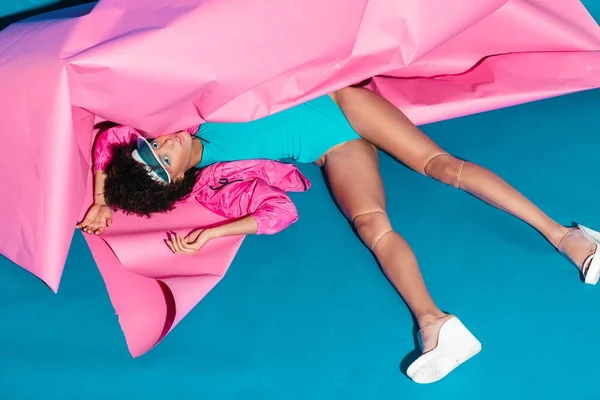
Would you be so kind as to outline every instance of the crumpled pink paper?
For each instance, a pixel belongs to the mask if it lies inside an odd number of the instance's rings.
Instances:
[[[90,151],[96,122],[109,120],[145,131],[153,136],[207,121],[245,121],[261,117],[376,75],[369,85],[404,110],[415,123],[420,124],[503,107],[600,86],[600,29],[578,0],[510,0],[295,0],[281,1],[259,0],[102,0],[95,5],[80,6],[18,23],[0,32],[0,117],[3,146],[21,151],[4,152],[0,160],[0,178],[4,187],[0,202],[0,253],[45,281],[56,292],[76,222],[82,217],[91,199]],[[218,222],[220,218],[196,204],[188,204],[169,215],[146,220],[115,214],[113,227],[102,237],[85,237],[101,272],[133,356],[139,356],[157,344],[224,275],[243,238],[225,238],[213,241],[197,257],[183,258],[171,255],[166,247],[159,257],[144,260],[144,247],[161,246],[167,230],[186,232],[194,227]]]

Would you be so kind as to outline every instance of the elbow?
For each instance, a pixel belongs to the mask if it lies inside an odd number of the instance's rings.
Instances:
[[[263,213],[259,212],[253,214],[257,225],[257,234],[270,235],[283,231],[299,219],[296,209],[293,205],[283,210],[277,210],[274,212]]]

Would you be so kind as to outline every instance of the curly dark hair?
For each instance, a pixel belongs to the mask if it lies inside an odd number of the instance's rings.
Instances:
[[[125,213],[148,217],[155,213],[163,213],[173,210],[176,203],[190,195],[198,177],[200,170],[195,168],[186,171],[183,179],[167,184],[162,184],[153,180],[148,174],[144,166],[133,159],[131,154],[137,144],[133,142],[128,144],[121,144],[112,146],[112,157],[106,169],[107,176],[105,181],[104,194],[107,205],[120,209]]]

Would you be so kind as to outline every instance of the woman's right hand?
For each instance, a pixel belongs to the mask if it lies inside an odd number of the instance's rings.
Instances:
[[[93,204],[88,210],[84,218],[76,227],[80,229],[86,233],[99,235],[103,233],[104,229],[111,226],[112,222],[112,212],[109,206],[102,204]]]

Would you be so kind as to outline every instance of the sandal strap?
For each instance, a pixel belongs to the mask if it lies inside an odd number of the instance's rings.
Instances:
[[[593,252],[593,253],[587,256],[584,260],[582,264],[582,272],[584,276],[586,275],[588,271],[592,261],[596,253],[596,251]]]

